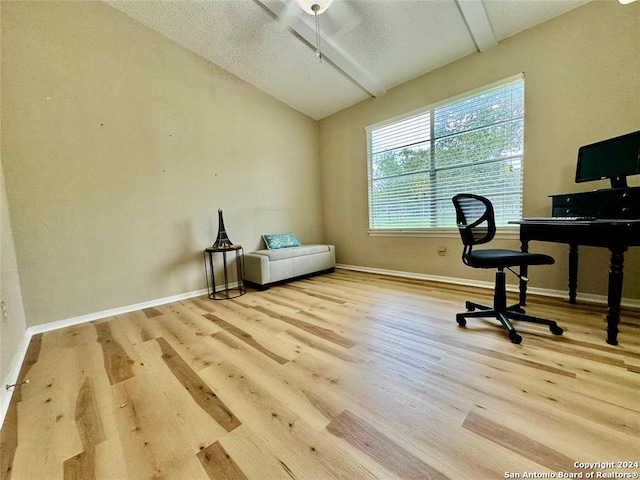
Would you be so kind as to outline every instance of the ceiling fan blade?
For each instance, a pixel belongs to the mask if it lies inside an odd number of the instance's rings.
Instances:
[[[329,36],[338,36],[346,33],[356,28],[361,22],[361,17],[350,4],[348,0],[335,0],[327,11],[323,15],[323,29]]]
[[[298,6],[295,0],[290,0],[287,2],[285,2],[285,6],[281,14],[277,16],[278,20],[288,27],[292,26],[298,18],[301,18],[304,13]]]

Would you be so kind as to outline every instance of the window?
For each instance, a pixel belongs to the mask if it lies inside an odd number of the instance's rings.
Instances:
[[[458,193],[474,193],[488,197],[494,205],[497,226],[502,226],[522,215],[522,182],[524,123],[524,75],[514,77],[386,122],[367,128],[369,209],[369,227],[371,232],[411,231],[455,227],[455,212],[450,198]]]

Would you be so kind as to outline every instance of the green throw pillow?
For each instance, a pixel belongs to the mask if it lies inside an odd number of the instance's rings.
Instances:
[[[297,247],[301,245],[296,237],[293,233],[287,233],[283,234],[266,234],[262,235],[263,238],[268,249],[273,250],[282,248],[293,247]]]

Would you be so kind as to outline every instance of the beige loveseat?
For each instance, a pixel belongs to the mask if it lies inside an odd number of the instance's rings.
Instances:
[[[331,272],[335,269],[335,245],[303,245],[293,247],[281,248],[274,250],[258,250],[244,255],[245,277],[245,282],[250,285],[254,285],[262,289],[266,289],[273,285],[291,280],[309,276],[315,274]]]

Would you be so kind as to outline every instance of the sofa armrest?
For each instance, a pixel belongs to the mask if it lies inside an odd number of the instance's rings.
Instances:
[[[244,255],[244,266],[245,280],[260,285],[264,285],[270,283],[269,258],[263,255],[259,255],[248,253]]]

